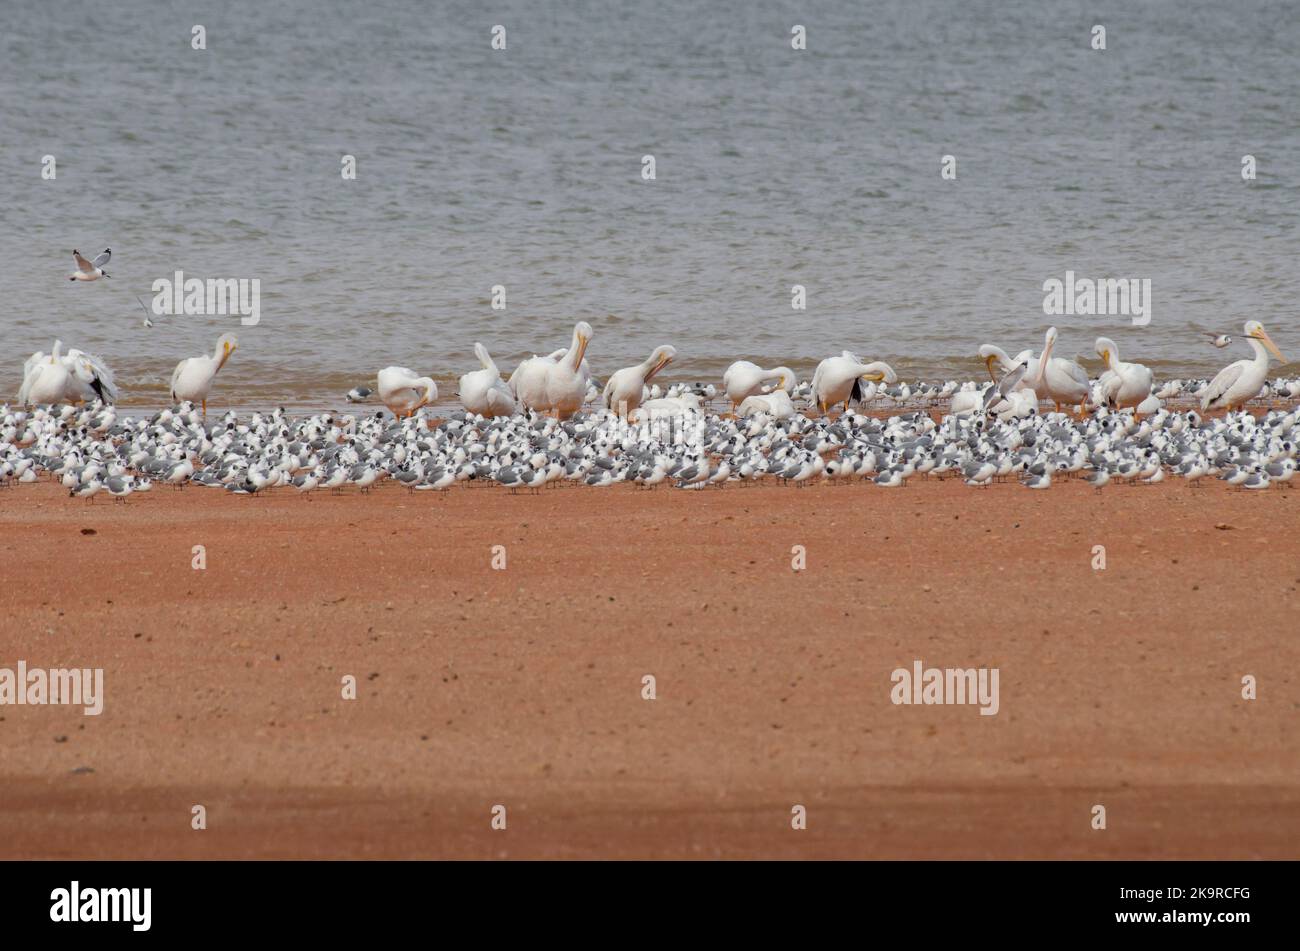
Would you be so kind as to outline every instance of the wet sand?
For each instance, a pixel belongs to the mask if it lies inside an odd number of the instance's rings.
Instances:
[[[1101,496],[1079,481],[1035,493],[1012,483],[984,489],[917,479],[908,488],[735,486],[699,491],[563,488],[513,496],[494,486],[413,495],[389,483],[374,492],[242,498],[196,487],[86,503],[48,484],[0,489],[3,553],[0,667],[104,667],[106,708],[97,718],[63,707],[0,706],[0,858],[385,857],[1300,858],[1300,646],[1294,620],[1300,568],[1296,491],[1111,485]],[[927,666],[998,667],[1001,712],[982,717],[975,706],[894,706],[891,672],[920,658]],[[1242,675],[1258,677],[1258,700],[1241,699]],[[206,806],[207,830],[191,830],[192,805]],[[807,807],[807,830],[790,829],[793,805]],[[1090,829],[1093,804],[1107,807],[1107,829]],[[495,804],[507,806],[507,830],[489,827]],[[357,700],[341,698],[343,675],[357,677]],[[657,700],[641,699],[645,674],[656,677]],[[807,569],[791,570],[794,545],[806,548]],[[205,545],[207,568],[192,569],[193,545]],[[1093,570],[1093,545],[1105,545],[1107,568]],[[506,569],[491,568],[495,545],[505,546]]]

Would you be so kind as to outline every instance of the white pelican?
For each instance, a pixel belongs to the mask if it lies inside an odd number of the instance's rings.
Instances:
[[[101,268],[108,263],[111,256],[111,249],[106,249],[91,262],[80,255],[79,251],[74,249],[73,254],[78,269],[70,275],[69,280],[74,281],[91,282],[97,280],[101,277],[108,278],[112,277]]]
[[[1051,326],[1046,333],[1044,347],[1039,359],[1036,374],[1029,383],[1029,387],[1037,392],[1042,392],[1056,404],[1056,410],[1060,413],[1062,404],[1080,406],[1081,413],[1086,410],[1091,387],[1087,372],[1075,361],[1051,356],[1057,337],[1057,329]]]
[[[793,388],[796,382],[795,373],[786,367],[778,367],[766,370],[751,362],[742,360],[734,362],[729,366],[722,378],[724,390],[732,405],[732,413],[737,412],[740,405],[749,397],[758,395],[764,392],[764,385],[775,380],[775,388],[788,391]]]
[[[1095,344],[1096,351],[1107,368],[1098,381],[1098,387],[1101,399],[1113,408],[1139,407],[1151,394],[1153,375],[1149,368],[1140,364],[1121,362],[1116,344],[1109,338],[1099,337]]]
[[[778,419],[793,417],[796,413],[795,406],[788,393],[784,388],[778,387],[768,392],[746,397],[735,411],[739,417],[746,417],[759,414],[766,414]]]
[[[680,396],[655,399],[644,402],[634,411],[629,414],[629,421],[634,422],[669,419],[675,417],[692,417],[702,415],[704,411],[700,397],[687,391]]]
[[[582,407],[586,394],[588,378],[583,366],[584,356],[593,334],[591,326],[584,320],[575,325],[571,346],[558,358],[545,358],[551,362],[545,364],[542,400],[533,404],[533,408],[550,412],[558,418],[570,416]]]
[[[956,416],[965,416],[983,409],[985,392],[988,388],[987,383],[982,387],[977,387],[972,383],[966,383],[956,392],[952,396],[949,408],[949,415]]]
[[[1038,374],[1039,362],[1038,358],[1034,357],[1031,350],[1023,350],[1013,359],[1000,347],[990,344],[979,346],[978,354],[984,361],[991,380],[996,384],[1002,375],[1008,374],[1023,363],[1027,369],[1018,388],[1028,388]]]
[[[185,401],[201,403],[203,415],[206,416],[206,401],[216,375],[237,348],[237,337],[227,332],[218,338],[212,356],[204,355],[184,359],[178,363],[173,372],[170,384],[170,395],[174,403]]]
[[[535,355],[521,362],[509,378],[508,385],[524,408],[540,411],[550,409],[547,399],[547,382],[551,368],[568,353],[570,348],[562,348],[544,356]],[[590,370],[584,358],[579,360],[579,372],[584,381],[584,397],[586,396],[585,383],[590,377]],[[580,322],[574,329],[575,346],[581,328],[585,328],[588,341],[591,335],[591,327],[584,322]]]
[[[497,366],[483,344],[475,342],[474,351],[480,362],[482,369],[462,375],[459,380],[459,394],[465,408],[470,412],[489,417],[514,415],[516,408],[516,401],[510,389],[502,379]]]
[[[408,417],[421,407],[435,400],[438,392],[435,382],[429,377],[417,377],[410,369],[403,367],[389,366],[380,371],[377,378],[379,396],[388,408],[397,418]]]
[[[671,346],[660,346],[655,349],[646,360],[636,366],[620,369],[610,376],[603,391],[602,400],[606,407],[615,411],[617,415],[625,417],[640,405],[648,382],[668,365],[676,357],[676,350]]]
[[[865,381],[895,383],[898,377],[888,364],[881,362],[865,364],[854,354],[846,350],[839,356],[825,359],[818,365],[812,380],[813,396],[820,411],[826,413],[834,405],[844,401],[846,410],[850,401],[860,399],[862,393],[861,382]]]
[[[1230,411],[1235,408],[1240,409],[1246,402],[1259,394],[1267,379],[1270,352],[1282,363],[1287,362],[1258,320],[1249,320],[1244,325],[1245,339],[1255,353],[1254,358],[1250,360],[1243,359],[1231,363],[1217,374],[1203,393],[1201,403],[1202,411],[1226,407]]]
[[[535,355],[519,364],[508,380],[508,385],[522,406],[529,409],[540,408],[545,403],[545,387],[547,370],[555,361],[555,357]]]
[[[18,401],[23,404],[47,404],[88,401],[97,398],[106,403],[112,402],[116,395],[111,371],[96,357],[73,348],[63,355],[61,340],[56,340],[49,355],[39,351],[33,354],[24,364],[24,380],[18,394]]]

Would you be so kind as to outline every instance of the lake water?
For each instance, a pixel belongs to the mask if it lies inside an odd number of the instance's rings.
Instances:
[[[327,405],[393,362],[435,376],[447,396],[483,340],[507,374],[520,358],[565,345],[577,317],[596,329],[588,358],[599,378],[669,342],[680,352],[666,379],[713,380],[737,357],[810,373],[818,360],[843,348],[893,363],[905,378],[979,377],[978,344],[1038,348],[1050,322],[1061,330],[1057,354],[1089,356],[1100,333],[1161,375],[1209,374],[1247,349],[1213,350],[1198,330],[1238,332],[1245,318],[1261,318],[1288,357],[1300,352],[1295,303],[1300,297],[1300,18],[1293,3],[1159,2],[1079,4],[978,2],[608,3],[253,2],[121,3],[10,6],[0,42],[2,394],[13,397],[25,356],[55,339],[100,353],[117,372],[125,404],[160,404],[174,364],[235,329],[241,346],[218,380],[216,405]],[[242,328],[234,317],[168,315],[141,326],[153,281],[181,270],[190,277],[259,279],[260,324]],[[1125,316],[1045,316],[1043,282],[1066,274],[1151,280],[1151,324],[1139,328]],[[72,247],[91,254],[112,246],[111,281],[69,283]],[[1106,26],[1106,51],[1089,48],[1094,23]],[[793,284],[807,287],[807,310],[791,309]],[[807,50],[790,48],[794,24],[806,26]],[[493,25],[506,26],[506,50],[490,49]],[[205,26],[207,50],[191,49],[192,25]],[[42,156],[56,156],[57,179],[42,180]],[[491,287],[506,287],[506,310],[491,309]],[[342,155],[356,156],[356,180],[341,177]],[[642,180],[642,155],[655,156],[655,181]],[[941,178],[941,156],[956,158],[956,179]],[[1256,156],[1257,179],[1242,180],[1245,154]]]

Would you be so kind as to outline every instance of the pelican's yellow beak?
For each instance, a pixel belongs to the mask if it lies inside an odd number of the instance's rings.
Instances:
[[[885,375],[883,372],[872,372],[874,373],[862,374],[861,379],[871,382],[879,382],[885,379]]]
[[[222,368],[236,348],[235,346],[228,342],[223,345],[223,352],[221,360],[218,367],[218,370]]]
[[[1110,353],[1109,349],[1103,349],[1100,354],[1102,362],[1109,365]]]
[[[997,379],[993,367],[997,359],[996,355],[990,354],[985,360],[987,370],[992,381],[996,383]]]
[[[1268,350],[1281,362],[1285,364],[1287,361],[1286,359],[1262,327],[1257,333],[1249,335],[1254,339],[1261,341]]]
[[[579,367],[585,356],[585,351],[590,341],[591,338],[580,334],[579,339],[577,364]]]

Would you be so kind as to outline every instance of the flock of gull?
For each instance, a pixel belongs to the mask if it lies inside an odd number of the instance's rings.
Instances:
[[[281,411],[207,418],[207,399],[216,377],[238,346],[234,335],[222,335],[213,352],[181,361],[171,376],[172,406],[145,418],[118,414],[113,376],[101,359],[60,343],[27,359],[17,405],[0,407],[0,485],[54,479],[76,497],[127,497],[158,485],[215,487],[234,494],[368,490],[384,479],[413,491],[443,492],[460,483],[498,485],[515,492],[568,483],[599,487],[625,482],[649,489],[665,484],[685,489],[774,481],[800,486],[817,481],[899,487],[916,478],[957,478],[975,487],[1013,479],[1034,490],[1077,477],[1100,490],[1109,483],[1148,484],[1179,477],[1193,486],[1212,476],[1247,490],[1288,482],[1295,474],[1298,407],[1246,412],[1247,402],[1282,403],[1300,399],[1300,380],[1268,379],[1269,355],[1284,359],[1258,320],[1243,327],[1254,358],[1236,361],[1210,380],[1171,380],[1157,386],[1149,367],[1122,361],[1112,339],[1095,341],[1103,372],[1094,380],[1078,362],[1053,355],[1058,331],[1049,328],[1039,354],[981,346],[989,382],[906,383],[884,362],[866,362],[848,350],[826,359],[804,383],[787,367],[767,369],[739,360],[714,384],[660,386],[654,378],[677,357],[673,346],[659,346],[640,364],[619,370],[598,387],[585,360],[593,329],[579,321],[567,347],[524,360],[506,379],[481,343],[474,346],[480,367],[459,378],[460,410],[434,413],[437,384],[405,367],[388,366],[376,375],[377,395],[392,413],[320,413],[294,418]],[[370,398],[367,386],[347,394],[354,403]]]

